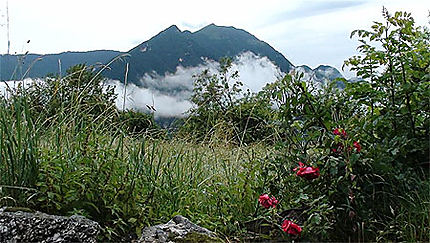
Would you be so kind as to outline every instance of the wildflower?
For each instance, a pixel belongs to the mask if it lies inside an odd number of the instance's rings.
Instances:
[[[353,143],[353,147],[357,149],[356,150],[359,154],[360,152],[362,147],[361,146],[357,141],[354,141]]]
[[[314,167],[309,167],[311,166],[306,167],[302,162],[299,162],[299,167],[295,168],[294,171],[297,171],[296,175],[302,177],[303,177],[308,180],[311,180],[316,178],[320,176],[319,169],[320,168]]]
[[[341,136],[341,138],[346,139],[347,135],[346,131],[344,129],[340,128],[335,128],[337,129],[333,130],[333,134],[336,135]]]
[[[259,202],[263,207],[267,209],[271,207],[275,208],[278,203],[278,200],[273,196],[271,197],[267,194],[262,194],[259,198]]]
[[[299,235],[301,233],[302,229],[302,228],[293,222],[289,220],[284,220],[282,224],[282,227],[283,231],[289,234],[294,235]]]

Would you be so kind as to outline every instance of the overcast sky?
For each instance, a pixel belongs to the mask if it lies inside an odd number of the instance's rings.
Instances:
[[[429,26],[430,0],[358,0],[354,1],[342,0],[262,0],[258,1],[240,0],[195,1],[191,0],[172,1],[160,0],[151,1],[125,0],[118,1],[94,0],[9,0],[9,6],[11,53],[23,53],[27,51],[40,54],[55,53],[66,51],[83,51],[103,49],[126,51],[146,40],[173,24],[177,25],[181,30],[195,31],[211,23],[218,25],[232,26],[246,30],[260,39],[268,43],[281,53],[295,65],[306,64],[314,68],[322,63],[341,68],[344,60],[355,53],[356,41],[348,38],[352,30],[371,26],[374,20],[382,21],[381,12],[383,5],[391,12],[401,10],[412,12],[417,24]],[[0,54],[7,53],[6,0],[0,0]]]

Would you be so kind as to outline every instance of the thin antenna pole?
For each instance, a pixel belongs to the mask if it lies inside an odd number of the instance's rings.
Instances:
[[[6,1],[6,9],[7,25],[7,34],[8,46],[7,53],[9,56],[10,52],[10,36],[9,32],[10,34],[9,27],[9,16],[8,5],[8,1]]]

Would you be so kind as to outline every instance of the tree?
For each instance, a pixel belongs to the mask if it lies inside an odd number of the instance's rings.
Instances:
[[[416,27],[414,20],[408,12],[397,12],[392,16],[384,7],[383,12],[385,23],[375,22],[370,30],[357,30],[351,33],[351,37],[357,35],[361,44],[358,48],[360,55],[355,56],[346,61],[345,65],[350,66],[352,71],[356,71],[358,76],[367,81],[348,85],[352,88],[346,90],[354,101],[358,101],[354,105],[367,107],[368,112],[367,117],[372,120],[367,122],[366,130],[380,142],[391,143],[390,150],[395,154],[397,159],[406,158],[411,162],[423,163],[426,159],[428,162],[429,146],[428,142],[430,122],[430,105],[429,101],[430,93],[430,30],[424,27]]]
[[[211,137],[221,131],[223,137],[229,139],[237,132],[234,128],[231,117],[233,116],[232,110],[240,98],[242,93],[241,86],[243,85],[238,78],[238,71],[231,73],[230,71],[232,64],[232,60],[228,58],[223,58],[220,62],[219,73],[211,74],[209,70],[205,70],[200,74],[195,76],[196,79],[194,85],[193,94],[190,99],[194,106],[190,111],[189,116],[183,127],[182,131],[191,131],[198,137]]]

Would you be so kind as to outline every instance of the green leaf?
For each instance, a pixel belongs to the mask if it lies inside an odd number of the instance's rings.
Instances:
[[[132,224],[133,224],[138,220],[135,218],[129,218],[128,222]]]

